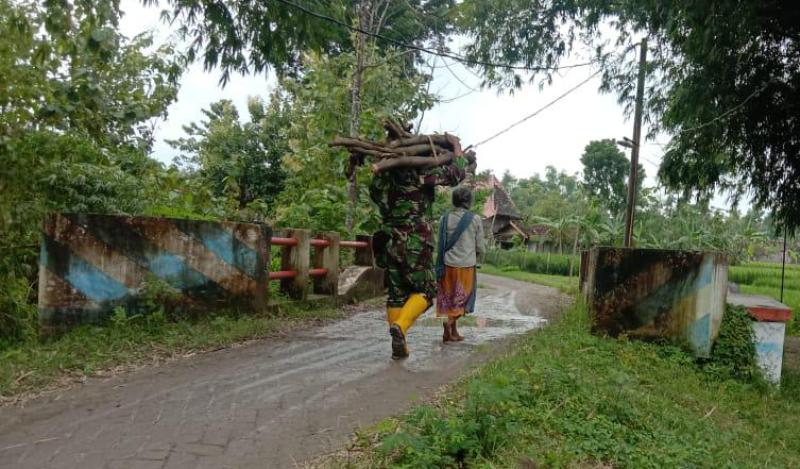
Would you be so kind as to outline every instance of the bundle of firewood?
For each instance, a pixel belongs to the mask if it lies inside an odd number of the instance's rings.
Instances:
[[[384,122],[384,127],[387,133],[385,141],[374,142],[357,138],[336,137],[329,145],[346,148],[351,154],[349,173],[368,158],[372,161],[372,171],[377,174],[384,171],[402,168],[413,168],[422,169],[451,163],[455,157],[463,155],[462,149],[458,137],[448,134],[415,135],[410,132],[411,126],[402,124],[390,119]],[[474,159],[474,152],[469,155]]]

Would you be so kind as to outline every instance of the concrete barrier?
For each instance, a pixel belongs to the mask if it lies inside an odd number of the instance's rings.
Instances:
[[[270,227],[258,224],[201,221],[163,218],[72,214],[51,214],[45,219],[40,257],[38,306],[40,322],[43,332],[61,329],[73,324],[97,321],[106,317],[119,305],[133,312],[144,312],[153,306],[144,293],[149,287],[175,298],[180,311],[190,312],[241,306],[258,309],[267,305]]]
[[[685,251],[599,247],[582,254],[581,279],[581,290],[587,301],[592,317],[593,331],[616,336],[621,334],[646,339],[664,338],[687,343],[698,357],[708,357],[718,333],[726,302],[727,276],[727,258],[722,253]]]
[[[780,383],[781,377],[786,325],[791,319],[791,311],[788,306],[768,297],[744,294],[729,294],[727,300],[729,305],[744,307],[753,320],[752,324],[756,353],[756,361],[766,380],[774,384]]]

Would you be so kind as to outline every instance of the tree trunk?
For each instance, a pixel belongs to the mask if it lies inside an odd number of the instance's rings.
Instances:
[[[362,91],[362,82],[365,62],[366,44],[366,35],[357,32],[355,48],[356,66],[353,75],[353,79],[351,91],[351,103],[350,136],[354,138],[358,138],[359,134],[362,105],[361,97]],[[348,186],[348,192],[350,203],[347,210],[345,223],[348,232],[352,232],[355,224],[355,215],[358,199],[357,172],[355,169],[349,177]],[[367,27],[370,0],[361,0],[358,4],[358,23],[359,29],[363,30]]]

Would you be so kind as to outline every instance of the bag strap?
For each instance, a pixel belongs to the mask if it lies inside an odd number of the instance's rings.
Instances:
[[[474,217],[474,213],[467,211],[463,215],[455,229],[452,235],[452,237],[448,237],[444,248],[444,252],[446,252],[453,248],[456,243],[457,243],[461,236],[471,224]],[[444,223],[448,223],[449,213],[448,213],[443,221]],[[448,231],[445,227],[445,233]]]

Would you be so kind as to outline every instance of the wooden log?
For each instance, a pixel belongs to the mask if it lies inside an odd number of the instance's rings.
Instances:
[[[428,143],[428,145],[431,141],[436,145],[452,151],[452,143],[448,140],[447,135],[435,134],[430,135],[419,135],[390,141],[387,145],[390,148],[396,148]]]
[[[397,139],[408,138],[414,136],[408,131],[410,130],[408,124],[403,125],[391,118],[384,121],[384,127],[388,134],[389,140],[393,140]]]
[[[410,168],[421,169],[429,168],[451,163],[453,160],[453,152],[446,151],[441,153],[437,157],[425,156],[405,156],[382,160],[377,162],[372,165],[372,173],[377,174],[386,171],[403,168],[406,169]]]
[[[338,137],[328,144],[331,146],[347,148],[351,153],[373,156],[379,158],[389,158],[403,156],[433,156],[439,153],[449,151],[452,149],[436,145],[431,146],[430,142],[407,146],[392,148],[356,139]]]

